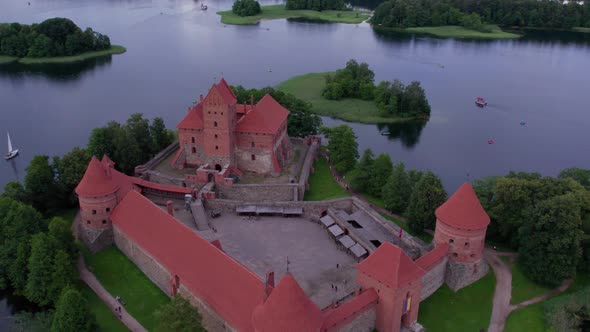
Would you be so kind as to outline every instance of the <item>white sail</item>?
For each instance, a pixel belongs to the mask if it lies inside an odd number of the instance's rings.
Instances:
[[[9,133],[7,131],[8,145],[8,151],[10,154],[13,150],[13,149]]]

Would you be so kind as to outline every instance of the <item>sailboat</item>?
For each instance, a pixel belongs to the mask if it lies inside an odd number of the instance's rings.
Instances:
[[[9,160],[15,157],[19,154],[19,150],[17,149],[13,149],[13,148],[10,136],[8,132],[7,131],[8,145],[8,152],[5,156],[5,160]]]

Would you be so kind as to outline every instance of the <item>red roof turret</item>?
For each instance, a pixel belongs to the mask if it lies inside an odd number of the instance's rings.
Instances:
[[[394,289],[398,289],[402,287],[406,284],[414,280],[421,278],[425,272],[398,247],[389,242],[385,242],[374,252],[356,267],[359,271],[368,275],[374,279]]]
[[[285,122],[290,112],[286,109],[268,94],[266,94],[256,105],[253,109],[244,116],[237,124],[236,131],[241,132],[246,132],[270,134],[275,134],[283,123]]]
[[[254,328],[258,332],[271,332],[304,331],[308,332],[319,331],[323,322],[323,317],[321,312],[317,306],[308,298],[291,274],[287,273],[281,280],[265,302],[254,310],[253,319]]]
[[[107,171],[101,162],[95,157],[92,158],[82,179],[75,190],[76,194],[80,196],[92,197],[109,195],[117,191],[119,187],[115,180],[114,182],[112,176],[108,175]]]
[[[490,218],[489,217],[481,205],[479,200],[470,183],[466,182],[442,205],[435,211],[436,218],[445,224],[462,229],[479,229],[487,227],[490,222]]]

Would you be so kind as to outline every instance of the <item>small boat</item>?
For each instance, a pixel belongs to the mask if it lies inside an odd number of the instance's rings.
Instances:
[[[388,131],[384,131],[380,133],[381,135],[385,136],[389,136],[390,134],[390,132]]]
[[[495,143],[495,140],[491,139],[490,138],[487,142],[489,145],[490,143],[490,145]]]
[[[7,131],[8,147],[8,152],[5,156],[5,160],[9,160],[15,157],[19,154],[19,150],[17,149],[13,149],[13,148],[10,136],[8,132]]]
[[[526,125],[526,122],[525,121],[521,121],[520,124],[522,126]]]
[[[475,104],[480,107],[483,107],[487,105],[487,101],[484,98],[480,97],[476,97]]]
[[[208,5],[202,4],[201,5],[201,10],[207,10],[208,7],[206,6]]]

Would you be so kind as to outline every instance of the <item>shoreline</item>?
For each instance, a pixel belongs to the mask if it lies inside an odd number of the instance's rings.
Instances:
[[[221,16],[221,23],[233,25],[254,25],[258,24],[263,20],[267,20],[291,18],[300,18],[334,23],[359,24],[367,20],[371,16],[371,12],[367,11],[351,10],[345,10],[337,11],[329,10],[325,11],[303,10],[287,10],[285,5],[270,5],[261,7],[262,11],[260,14],[242,17],[232,13],[232,10],[222,11],[215,13]]]
[[[357,99],[347,98],[340,100],[329,100],[321,96],[321,93],[325,84],[325,80],[324,76],[334,72],[316,72],[295,76],[283,81],[276,85],[276,89],[284,92],[293,94],[296,97],[312,104],[312,112],[322,116],[326,116],[348,122],[371,124],[387,124],[402,123],[428,120],[421,117],[382,117],[374,101],[369,101]]]
[[[124,47],[119,45],[112,45],[110,49],[98,51],[88,52],[76,55],[70,56],[59,57],[41,58],[31,58],[27,57],[21,58],[6,56],[0,56],[0,65],[13,63],[17,63],[27,65],[46,64],[67,63],[71,63],[78,62],[93,58],[116,54],[121,54],[126,52],[128,50]]]
[[[391,31],[406,34],[410,34],[425,35],[440,38],[472,39],[475,40],[496,40],[517,39],[523,37],[523,35],[505,31],[496,25],[488,25],[493,31],[488,33],[467,29],[460,26],[450,25],[444,26],[424,27],[404,28],[384,27],[371,24],[372,28],[376,30],[387,31]]]

